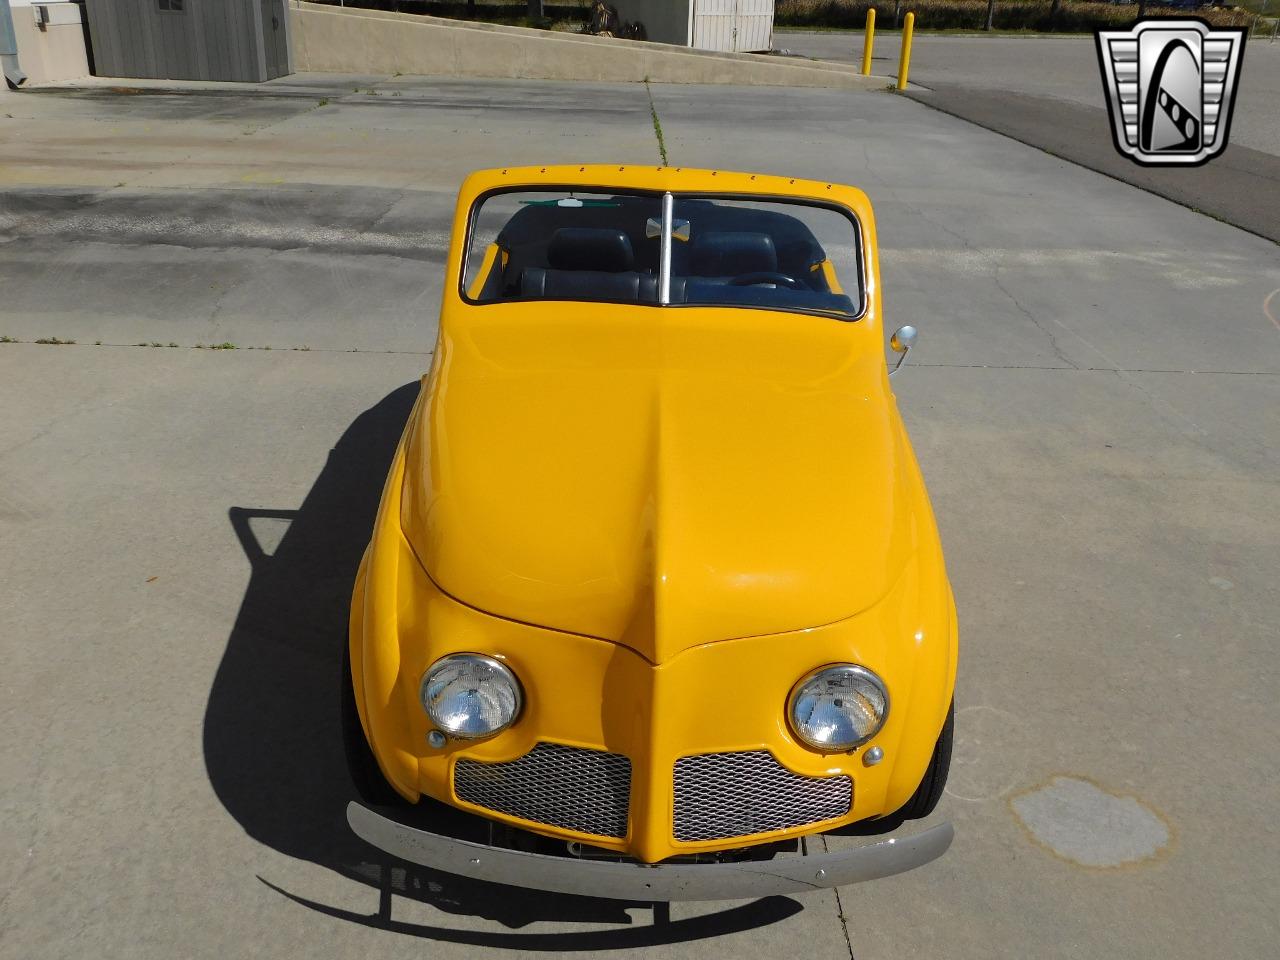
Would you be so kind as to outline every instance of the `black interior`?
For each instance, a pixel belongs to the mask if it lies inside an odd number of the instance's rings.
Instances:
[[[649,224],[662,218],[658,197],[620,196],[564,207],[553,201],[527,203],[504,226],[495,240],[505,255],[485,279],[478,296],[480,302],[533,299],[658,303],[659,239],[650,235]],[[721,304],[830,312],[853,316],[858,312],[849,296],[831,291],[820,265],[827,255],[803,221],[779,212],[705,200],[678,199],[675,219],[689,221],[689,240],[673,243],[671,297],[672,304]]]
[[[548,264],[554,269],[611,272],[631,271],[636,266],[632,242],[623,230],[597,227],[566,226],[557,228],[551,237],[547,247]]]
[[[732,277],[744,274],[779,271],[778,257],[772,236],[766,232],[715,231],[695,234],[691,244],[691,274],[702,277]]]

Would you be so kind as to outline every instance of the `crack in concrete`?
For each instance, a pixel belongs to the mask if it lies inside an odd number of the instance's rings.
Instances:
[[[655,135],[659,154],[661,162],[664,167],[669,165],[668,156],[661,124],[656,107],[648,77],[646,77],[644,83],[649,105],[653,131]]]
[[[896,191],[891,191],[896,201],[902,203],[906,208],[943,232],[960,242],[964,249],[973,253],[982,262],[990,263],[992,268],[992,280],[998,290],[1039,330],[1045,335],[1055,356],[1065,364],[1072,368],[1079,369],[1079,365],[1066,356],[1054,334],[1050,332],[1002,282],[999,275],[1001,265],[1000,261],[993,258],[987,251],[976,249],[967,237],[944,222],[931,217],[922,209],[899,197]]]
[[[855,960],[847,918],[844,911],[839,886],[832,888],[835,897],[837,910],[837,918],[840,924],[850,960]],[[820,835],[824,851],[831,852],[826,835]]]
[[[1209,449],[1202,439],[1209,435],[1200,425],[1169,402],[1156,396],[1129,375],[1146,371],[1126,369],[1103,350],[1080,333],[1053,317],[1047,318],[1106,362],[1106,367],[1086,369],[1112,373],[1131,389],[1140,394],[1148,406],[1164,421],[1189,433],[1198,447]],[[1056,337],[1047,330],[1012,294],[999,279],[999,262],[986,251],[975,249],[966,237],[945,223],[931,217],[920,208],[900,197],[893,190],[894,198],[906,208],[943,232],[958,240],[965,250],[973,253],[980,261],[993,263],[992,279],[999,290],[1048,338],[1056,356],[1070,366],[1063,368],[1081,372],[1083,366],[1068,359],[1062,351]],[[1223,371],[1243,375],[1254,375],[1244,371]],[[1178,373],[1194,373],[1198,371],[1170,371]],[[1043,369],[1033,365],[1024,369]],[[1274,374],[1260,373],[1265,376]]]
[[[1031,323],[1045,335],[1049,341],[1050,347],[1055,356],[1070,367],[1078,369],[1079,365],[1066,356],[1054,334],[1048,330],[1004,284],[1000,278],[1000,269],[1001,265],[999,261],[993,261],[992,279],[995,285]]]

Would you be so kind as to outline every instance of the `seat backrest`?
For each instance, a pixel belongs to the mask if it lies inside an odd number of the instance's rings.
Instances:
[[[767,233],[751,232],[713,232],[695,235],[690,255],[692,275],[703,277],[731,277],[760,272],[777,272],[778,261],[773,239]]]
[[[628,302],[657,302],[657,278],[649,274],[642,274],[636,271],[612,272],[592,270],[551,270],[529,267],[521,272],[520,297],[568,300],[590,300]]]
[[[547,248],[547,263],[553,270],[570,271],[591,271],[619,273],[633,270],[635,265],[634,253],[630,239],[622,230],[606,228],[562,227],[553,232]]]

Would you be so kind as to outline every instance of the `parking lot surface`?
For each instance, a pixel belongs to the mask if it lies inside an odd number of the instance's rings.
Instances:
[[[944,859],[904,876],[833,892],[747,903],[650,906],[545,895],[479,884],[393,862],[348,834],[341,812],[352,791],[341,754],[337,688],[348,592],[392,449],[432,350],[453,193],[474,167],[570,162],[659,162],[645,87],[305,76],[256,88],[149,91],[141,87],[0,95],[0,337],[0,456],[0,716],[7,734],[0,752],[0,956],[437,956],[644,949],[653,956],[1260,957],[1275,951],[1280,845],[1274,826],[1280,590],[1280,264],[1276,244],[899,96],[877,93],[654,86],[653,96],[672,163],[813,177],[863,186],[877,209],[887,324],[916,323],[921,341],[895,386],[938,516],[962,625],[956,754],[947,796],[930,821],[952,819],[958,839]]]
[[[926,87],[957,86],[973,93],[1002,92],[1099,108],[1106,108],[1093,36],[965,36],[916,32],[909,78]],[[1246,45],[1231,134],[1232,143],[1280,156],[1280,113],[1274,107],[1280,90],[1280,44],[1257,38]],[[863,47],[862,31],[820,31],[778,30],[773,45],[801,56],[847,63],[861,63]],[[900,53],[900,34],[882,29],[876,35],[872,73],[896,76]],[[1044,106],[1045,118],[1052,122],[1054,111],[1052,104]]]
[[[1208,165],[1195,168],[1163,169],[1140,166],[1115,150],[1092,37],[932,36],[917,38],[907,95],[923,103],[1078,164],[1149,191],[1276,242],[1280,242],[1280,113],[1274,106],[1280,94],[1280,45],[1258,40],[1247,43],[1225,152]],[[861,61],[862,32],[809,33],[785,31],[776,34],[775,44],[797,55],[843,62]],[[878,34],[872,72],[897,74],[900,47],[898,34]]]

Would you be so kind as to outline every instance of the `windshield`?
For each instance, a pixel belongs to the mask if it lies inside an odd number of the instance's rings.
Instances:
[[[546,299],[663,305],[730,306],[824,314],[855,320],[862,313],[863,287],[858,226],[844,209],[799,201],[676,194],[606,194],[563,190],[503,192],[482,197],[473,211],[462,289],[465,299],[478,304]]]

